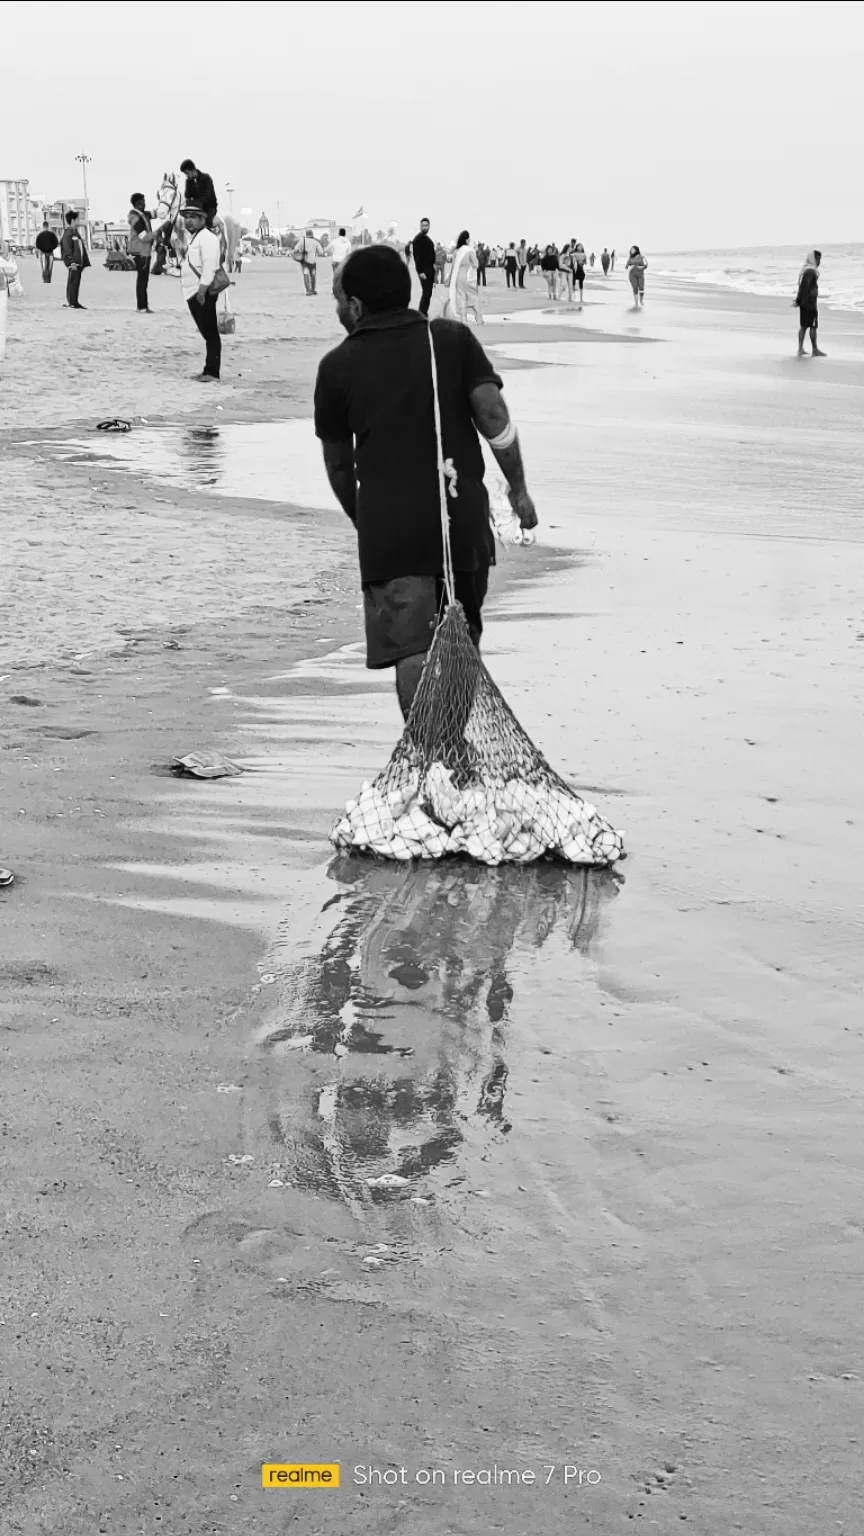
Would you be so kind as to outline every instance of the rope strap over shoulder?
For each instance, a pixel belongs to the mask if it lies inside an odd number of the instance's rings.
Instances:
[[[427,322],[432,374],[434,425],[435,425],[443,558],[443,574],[448,603],[455,602],[455,584],[450,537],[450,522],[447,498],[447,490],[440,405],[438,370],[431,322]]]

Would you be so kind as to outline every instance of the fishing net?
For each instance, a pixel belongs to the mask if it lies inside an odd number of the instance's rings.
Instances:
[[[441,493],[445,588],[449,600],[435,632],[404,732],[386,768],[351,801],[330,835],[336,847],[362,849],[396,860],[463,855],[489,865],[557,857],[575,864],[609,865],[623,856],[623,837],[551,768],[514,716],[473,644],[462,606],[455,600],[433,345],[433,379]]]

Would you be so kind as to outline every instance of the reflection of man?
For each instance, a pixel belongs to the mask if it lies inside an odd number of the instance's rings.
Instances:
[[[51,284],[56,250],[59,244],[57,237],[50,228],[47,220],[44,220],[42,229],[36,237],[35,242],[36,249],[39,253],[43,282]]]
[[[422,294],[418,308],[421,314],[428,315],[435,278],[435,246],[429,235],[430,221],[427,217],[420,220],[420,229],[413,239],[410,248],[418,278],[420,282]]]
[[[587,953],[596,937],[605,905],[618,891],[613,874],[546,863],[495,870],[459,862],[405,867],[348,855],[335,860],[327,874],[342,894],[338,905],[324,901],[315,929],[304,931],[304,957],[292,962],[285,992],[291,998],[289,1022],[282,1007],[258,1038],[278,1058],[281,1043],[308,1034],[317,1059],[338,1056],[338,1080],[325,1088],[318,1073],[307,1086],[294,1069],[281,1087],[279,1113],[307,1184],[330,1185],[350,1201],[359,1189],[368,1201],[363,1175],[387,1169],[408,1177],[454,1163],[471,1125],[506,1134],[507,1030],[516,988],[527,1006],[532,986],[532,957],[550,941]]]
[[[68,270],[66,294],[66,307],[82,310],[86,307],[79,302],[80,287],[83,270],[91,265],[85,244],[78,227],[78,212],[71,209],[66,215],[66,226],[60,242],[61,257]]]
[[[315,394],[315,423],[331,487],[357,530],[367,636],[367,667],[395,667],[398,699],[407,720],[435,626],[443,594],[443,557],[429,322],[410,306],[412,278],[398,253],[378,245],[353,253],[333,277],[338,316],[349,336],[320,363]],[[450,461],[457,493],[451,506],[451,539],[456,591],[476,645],[482,632],[481,611],[494,552],[479,433],[487,441],[510,487],[512,506],[524,529],[536,527],[537,515],[527,489],[518,438],[502,395],[502,382],[473,333],[457,321],[438,319],[431,322],[438,376],[444,459]]]

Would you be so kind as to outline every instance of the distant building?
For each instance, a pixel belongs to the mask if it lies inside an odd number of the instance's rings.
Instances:
[[[29,195],[29,180],[25,179],[0,179],[0,237],[19,249],[32,248],[40,226],[36,224],[34,207]]]
[[[43,211],[43,218],[47,220],[51,229],[59,238],[65,228],[65,216],[68,211],[75,210],[79,215],[79,227],[83,229],[88,246],[91,242],[89,222],[89,206],[82,197],[77,197],[44,204]]]
[[[348,237],[353,237],[353,225],[344,220],[335,220],[331,218],[310,218],[305,225],[303,230],[311,228],[316,238],[324,245],[329,245],[336,236],[341,228],[345,229]]]
[[[269,220],[263,210],[257,225],[257,232],[259,240],[263,242],[268,242],[271,238],[271,233]]]

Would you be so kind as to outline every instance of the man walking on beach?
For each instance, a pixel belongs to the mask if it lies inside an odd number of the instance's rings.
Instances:
[[[435,279],[435,246],[429,235],[430,221],[427,217],[420,220],[420,229],[411,242],[411,252],[421,288],[421,299],[418,307],[421,314],[428,316]]]
[[[152,228],[150,216],[146,210],[144,194],[136,193],[130,197],[130,209],[128,220],[130,229],[129,250],[135,261],[136,273],[136,301],[138,313],[151,313],[148,303],[148,289],[150,273],[152,248],[156,238]]]
[[[221,245],[218,236],[206,226],[206,216],[203,210],[197,204],[184,206],[180,211],[190,238],[180,272],[182,293],[194,321],[205,341],[206,351],[203,373],[193,376],[200,382],[209,383],[219,381],[221,369],[221,338],[218,327],[217,308],[218,295],[211,293],[211,285],[221,262]]]
[[[357,530],[369,669],[395,667],[398,701],[407,720],[434,631],[444,589],[440,502],[430,340],[434,341],[441,418],[442,448],[456,493],[450,504],[450,530],[457,600],[462,604],[473,640],[478,647],[482,631],[481,612],[494,553],[480,435],[486,439],[509,485],[513,509],[524,529],[535,528],[538,519],[526,485],[519,441],[502,394],[502,382],[473,333],[459,322],[436,318],[429,324],[411,305],[411,276],[398,254],[380,245],[354,252],[333,277],[338,318],[349,335],[319,366],[315,395],[315,423],[331,488]]]
[[[57,237],[50,228],[47,220],[44,220],[42,229],[36,237],[35,245],[39,254],[42,273],[43,283],[51,284],[55,254],[59,244]]]
[[[311,228],[306,230],[305,234],[293,254],[301,265],[306,295],[314,297],[317,293],[317,262],[322,253],[322,249]]]
[[[84,240],[78,228],[78,212],[72,209],[66,213],[66,227],[61,238],[60,245],[61,258],[68,270],[66,294],[66,307],[82,310],[86,307],[79,302],[80,287],[83,270],[91,265]]]
[[[518,285],[520,289],[524,289],[525,283],[526,270],[528,265],[528,253],[526,240],[524,238],[520,241],[517,251]]]
[[[208,173],[198,170],[194,162],[187,158],[181,163],[180,170],[186,176],[185,191],[185,202],[189,204],[194,203],[204,212],[206,227],[212,230],[213,220],[218,210],[218,202],[212,177]]]
[[[337,237],[333,240],[327,253],[331,258],[334,270],[345,260],[352,250],[352,241],[347,237],[345,227],[340,227]]]

